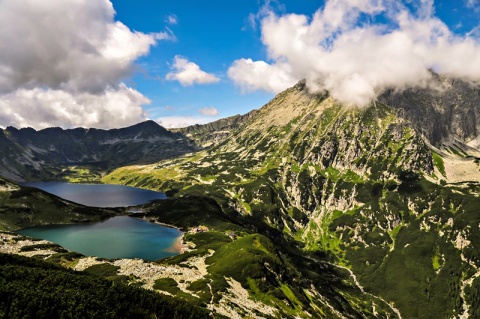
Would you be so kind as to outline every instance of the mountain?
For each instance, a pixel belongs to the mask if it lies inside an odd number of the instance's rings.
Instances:
[[[57,179],[76,177],[85,180],[124,184],[165,191],[170,199],[143,205],[136,217],[177,226],[185,230],[186,253],[154,263],[172,271],[167,277],[144,279],[130,275],[130,282],[206,308],[218,316],[265,318],[480,318],[480,217],[479,86],[434,74],[429,86],[386,92],[366,108],[347,107],[338,103],[328,94],[309,94],[303,81],[279,94],[265,106],[248,114],[169,132],[151,121],[128,128],[110,131],[90,129],[63,130],[58,128],[42,130],[8,128],[0,132],[1,173],[18,178]],[[85,211],[43,193],[3,180],[0,184],[0,199],[5,203],[0,212],[0,222],[7,228],[46,223],[83,221],[90,218]],[[105,260],[100,268],[117,269],[113,261]],[[90,215],[103,218],[112,212],[99,212]],[[115,270],[112,277],[126,275]]]
[[[433,75],[434,79],[430,83],[428,88],[411,88],[398,92],[391,90],[383,94],[379,99],[380,102],[396,108],[402,112],[399,115],[409,120],[433,145],[437,146],[457,140],[477,149],[479,145],[477,141],[480,131],[480,118],[478,118],[480,110],[480,90],[478,86],[471,83],[434,74]]]
[[[309,95],[303,82],[281,93],[216,145],[190,156],[166,160],[150,165],[120,168],[103,177],[105,181],[168,191],[174,198],[149,208],[148,218],[173,223],[182,223],[180,214],[162,215],[165,210],[181,212],[187,202],[206,197],[218,205],[219,213],[203,215],[198,223],[207,223],[212,231],[227,231],[233,227],[217,216],[233,221],[242,229],[236,241],[211,246],[207,279],[220,275],[237,279],[252,298],[278,310],[277,316],[319,317],[480,318],[478,298],[480,291],[480,214],[480,171],[477,156],[480,89],[468,83],[438,76],[430,87],[387,92],[374,103],[364,109],[341,106],[327,94]],[[262,275],[252,277],[231,265],[239,260],[225,252],[241,248],[262,257],[256,247],[269,256],[279,255],[284,262],[255,263],[259,273],[273,274],[278,280],[262,280]],[[231,286],[226,285],[222,294],[238,312],[245,307],[231,296]],[[199,236],[192,234],[191,241],[200,242]],[[295,268],[296,275],[282,276]],[[249,236],[262,236],[262,243]],[[278,307],[283,300],[288,307]],[[241,240],[242,247],[233,246]],[[194,221],[185,226],[194,227]]]
[[[250,119],[255,117],[258,110],[254,110],[244,115],[237,115],[225,118],[209,123],[201,125],[197,124],[183,128],[175,129],[171,131],[180,133],[194,140],[200,146],[207,147],[220,142],[227,138],[235,129],[237,129]]]
[[[0,146],[1,152],[0,175],[15,180],[61,179],[64,172],[71,170],[75,166],[82,166],[89,171],[104,171],[129,164],[146,164],[194,151],[196,147],[193,142],[179,134],[173,133],[165,129],[153,121],[147,121],[125,128],[108,130],[79,128],[64,130],[60,128],[49,128],[38,131],[31,128],[17,129],[13,127],[8,127],[4,130],[0,130]]]

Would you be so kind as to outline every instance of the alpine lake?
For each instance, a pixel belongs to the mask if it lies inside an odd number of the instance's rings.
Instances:
[[[152,261],[171,256],[177,255],[179,252],[175,245],[183,233],[177,229],[125,216],[117,216],[101,222],[86,224],[54,225],[30,227],[17,230],[18,234],[47,240],[58,244],[71,251],[75,251],[88,256],[94,256],[104,258],[139,258]],[[62,182],[34,182],[22,184],[25,186],[35,187],[67,200],[88,206],[99,207],[123,207],[139,205],[152,201],[167,198],[164,193],[157,192],[120,185],[98,184],[73,184]]]

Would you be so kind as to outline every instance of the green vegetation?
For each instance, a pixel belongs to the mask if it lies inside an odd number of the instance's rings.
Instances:
[[[182,292],[181,291],[178,287],[177,283],[174,279],[170,278],[161,278],[156,280],[154,285],[153,288],[159,290],[165,291],[172,294],[173,295],[177,295]]]
[[[4,254],[0,254],[0,317],[7,318],[128,318],[209,318],[208,312],[193,305],[138,288],[115,283],[85,273],[80,273],[62,268],[49,263],[34,259]]]
[[[436,255],[435,254],[432,258],[432,264],[434,271],[436,271],[440,269],[441,267],[440,260],[440,256]]]
[[[432,152],[433,162],[435,166],[444,177],[446,177],[446,173],[444,164],[443,160],[440,155],[434,152]]]
[[[63,266],[67,268],[72,268],[77,264],[79,259],[85,256],[82,256],[84,255],[74,252],[67,252],[63,253],[58,253],[54,254],[47,258],[47,261]]]
[[[51,243],[47,244],[37,244],[28,246],[24,246],[19,250],[23,252],[29,251],[42,250],[50,250],[55,251],[59,253],[64,253],[68,251],[64,249],[64,248],[57,244]]]
[[[107,263],[103,263],[105,264],[99,264],[93,265],[85,269],[84,271],[91,274],[94,274],[101,277],[105,278],[105,279],[117,282],[128,283],[129,279],[131,279],[127,276],[123,275],[119,275],[118,276],[117,271],[120,267],[109,264]]]
[[[145,205],[142,207],[148,212],[144,215],[136,214],[136,216],[144,216],[150,219],[155,219],[167,224],[173,225],[185,229],[195,226],[204,225],[210,228],[220,231],[235,229],[239,229],[238,222],[233,218],[224,214],[221,207],[213,199],[203,196],[186,196],[180,198],[172,199],[168,199]]]
[[[170,265],[173,264],[180,264],[189,258],[195,256],[203,256],[208,255],[211,250],[214,251],[218,249],[224,245],[232,241],[224,232],[208,231],[209,232],[189,233],[185,234],[184,239],[185,241],[195,243],[195,249],[191,251],[159,261],[159,262]]]
[[[96,165],[83,165],[79,166],[59,166],[55,167],[61,171],[54,177],[55,180],[59,180],[68,182],[73,183],[87,183],[100,182],[101,178],[105,173],[105,169],[100,166]]]
[[[359,280],[372,292],[394,303],[406,318],[448,318],[462,311],[463,301],[460,296],[460,286],[466,274],[473,274],[471,266],[461,260],[459,251],[452,243],[461,229],[473,227],[480,221],[477,213],[480,206],[480,200],[473,196],[431,183],[408,174],[402,174],[403,182],[396,187],[382,186],[378,191],[376,185],[362,184],[363,191],[358,197],[365,205],[357,209],[363,214],[345,215],[339,217],[331,223],[329,230],[338,237],[342,236],[347,259],[355,273],[359,274]],[[476,233],[469,237],[471,248],[462,250],[464,254],[468,254],[468,258],[476,263],[480,261],[477,251],[480,239]],[[388,235],[378,229],[383,229],[392,227]],[[393,227],[389,220],[396,220],[397,225]],[[360,225],[354,232],[351,228],[355,225]],[[451,212],[451,207],[462,208]],[[416,207],[413,212],[409,207]],[[337,229],[340,225],[344,229]]]
[[[474,319],[480,318],[480,278],[477,277],[472,283],[470,287],[469,285],[466,290],[468,298],[468,302],[471,306],[470,311],[470,318],[476,318]]]
[[[460,157],[467,157],[470,155],[466,153],[463,150],[452,147],[450,147],[446,150]]]

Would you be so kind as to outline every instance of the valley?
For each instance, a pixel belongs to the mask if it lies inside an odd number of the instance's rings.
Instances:
[[[438,84],[446,87],[441,91],[422,89],[397,93],[389,92],[364,109],[343,106],[327,94],[309,94],[303,81],[279,94],[262,108],[243,116],[175,131],[176,142],[169,139],[166,155],[143,140],[142,152],[101,168],[94,174],[84,174],[82,181],[125,185],[166,192],[168,199],[135,206],[135,217],[154,223],[173,225],[185,231],[183,239],[186,248],[182,254],[153,262],[124,259],[100,259],[57,250],[51,243],[43,242],[36,249],[34,243],[26,241],[23,247],[11,232],[3,234],[2,252],[30,255],[38,248],[38,257],[73,269],[93,272],[113,281],[154,290],[208,310],[218,317],[291,318],[478,318],[480,250],[480,164],[475,144],[480,116],[461,117],[466,106],[468,113],[478,114],[478,89],[462,82],[439,77]],[[0,223],[5,231],[33,225],[92,221],[127,213],[123,208],[91,208],[71,203],[5,179],[2,183]],[[5,176],[22,180],[47,176],[49,180],[76,180],[81,166],[91,165],[90,159],[100,159],[100,155],[92,155],[82,163],[75,157],[76,170],[64,170],[67,153],[36,150],[11,132],[9,143],[15,141],[19,156],[32,164],[28,171],[4,167]],[[102,132],[112,142],[109,147],[112,157],[118,158],[135,143],[114,136],[123,130]],[[42,169],[35,169],[33,151],[42,156]],[[63,173],[54,175],[43,171],[50,165]],[[143,136],[140,124],[135,127],[135,136]],[[48,210],[37,201],[52,203]],[[435,109],[428,111],[429,101],[434,101]]]
[[[326,0],[312,1],[284,0],[244,1],[0,0],[0,319],[83,319],[87,318],[136,319],[480,319],[480,0]]]

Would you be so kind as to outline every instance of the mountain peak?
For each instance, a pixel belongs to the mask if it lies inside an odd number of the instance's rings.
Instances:
[[[140,122],[129,127],[141,126],[144,127],[153,127],[157,128],[159,127],[164,128],[160,124],[153,120],[145,120],[147,121]]]
[[[116,133],[120,133],[124,136],[134,136],[137,138],[150,138],[159,137],[172,138],[170,139],[176,138],[174,134],[156,122],[152,120],[146,120],[148,121],[141,122],[131,126],[120,129],[109,130],[110,134]]]

